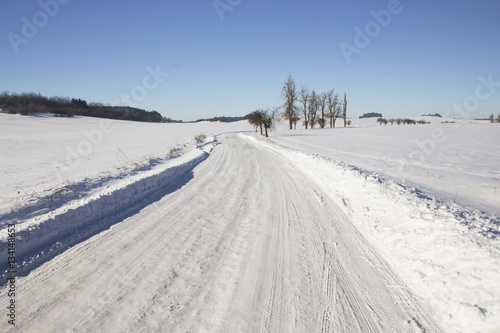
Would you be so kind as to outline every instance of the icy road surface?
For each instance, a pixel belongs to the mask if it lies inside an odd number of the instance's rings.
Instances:
[[[439,332],[426,304],[420,303],[321,188],[289,162],[273,151],[236,135],[225,135],[211,156],[172,186],[181,188],[148,205],[138,213],[64,252],[26,276],[18,279],[16,331],[35,332],[89,331],[94,332],[334,332]],[[1,320],[0,332],[9,328],[6,320]],[[1,304],[5,304],[6,296],[4,290],[0,296]]]

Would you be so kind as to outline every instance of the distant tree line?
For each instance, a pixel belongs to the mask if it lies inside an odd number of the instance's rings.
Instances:
[[[204,122],[202,121],[209,122],[225,122],[227,123],[240,121],[245,120],[247,119],[249,115],[245,116],[233,117],[222,116],[210,118],[200,119],[199,119],[194,122]]]
[[[111,106],[100,103],[88,103],[85,100],[65,97],[45,97],[40,94],[30,93],[23,93],[19,94],[15,93],[3,92],[0,95],[0,109],[7,113],[14,114],[21,114],[25,115],[37,113],[51,113],[60,116],[85,116],[103,118],[138,121],[151,122],[166,122],[166,118],[156,111],[146,111],[142,109],[125,106]]]
[[[408,125],[417,124],[429,124],[431,123],[424,120],[419,120],[404,118],[406,119],[398,118],[391,118],[387,120],[386,118],[381,118],[381,117],[377,119],[377,121],[381,126],[382,124],[387,125],[389,122],[392,126],[395,122],[398,125],[402,124],[405,125],[410,124]]]

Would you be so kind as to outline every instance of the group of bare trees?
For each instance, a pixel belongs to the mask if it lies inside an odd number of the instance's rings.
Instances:
[[[333,89],[327,92],[318,93],[314,90],[310,91],[305,87],[301,87],[300,91],[298,91],[294,80],[290,75],[282,88],[282,96],[285,100],[283,117],[288,120],[290,130],[295,128],[302,115],[305,129],[309,128],[314,129],[316,125],[323,129],[328,122],[331,128],[335,127],[335,122],[339,117],[344,119],[344,127],[348,126],[346,118],[347,112],[347,103],[346,92],[342,101]]]
[[[289,75],[282,89],[282,97],[285,99],[283,116],[289,123],[290,130],[296,129],[297,123],[302,117],[305,129],[314,129],[317,124],[320,128],[324,128],[328,122],[331,128],[335,127],[335,123],[338,118],[343,118],[345,128],[347,125],[347,99],[345,91],[342,101],[339,96],[333,89],[327,92],[318,93],[314,90],[310,91],[304,86],[298,92],[294,79]],[[256,128],[256,130],[260,128],[261,135],[268,137],[268,131],[273,129],[279,113],[279,108],[271,109],[260,109],[250,113],[247,117],[248,122]]]
[[[388,119],[380,117],[376,120],[381,126],[382,124],[387,125],[387,123],[391,123],[391,127],[395,122],[397,125],[403,124],[404,125],[410,124],[408,125],[421,124],[429,124],[431,123],[427,121],[422,119],[420,120],[411,119],[405,118],[406,119],[398,118],[391,118],[387,120]]]
[[[490,122],[493,123],[496,121],[498,123],[500,123],[500,113],[499,113],[496,119],[495,119],[493,114],[490,114],[489,119]]]
[[[277,109],[260,109],[250,113],[247,117],[247,121],[256,128],[260,128],[261,135],[264,135],[265,131],[265,137],[268,137],[268,131],[273,129],[275,125],[276,120],[278,113]]]

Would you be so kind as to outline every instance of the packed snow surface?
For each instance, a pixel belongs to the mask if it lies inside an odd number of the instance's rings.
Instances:
[[[499,157],[492,144],[499,142],[499,125],[478,122],[448,123],[437,121],[427,125],[378,126],[373,120],[354,120],[351,128],[276,131],[269,140],[259,136],[245,123],[153,124],[85,118],[26,117],[0,114],[1,190],[3,200],[0,212],[0,266],[5,274],[8,223],[16,223],[19,275],[16,280],[16,326],[0,320],[0,331],[49,332],[59,331],[286,332],[497,332],[500,328],[500,260],[497,182]],[[0,304],[9,303],[8,287],[1,282]]]

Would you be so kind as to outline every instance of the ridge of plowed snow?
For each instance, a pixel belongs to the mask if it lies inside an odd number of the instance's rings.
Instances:
[[[184,149],[180,151],[178,157],[157,161],[154,166],[146,170],[140,170],[127,177],[120,177],[94,190],[92,194],[84,197],[69,201],[57,208],[39,215],[26,217],[21,214],[11,215],[9,219],[9,223],[16,223],[16,259],[19,264],[18,271],[25,274],[34,266],[49,259],[72,243],[108,226],[116,220],[117,216],[122,216],[142,206],[148,205],[152,197],[165,195],[164,191],[167,186],[180,178],[195,166],[206,158],[213,147],[218,141],[213,137],[197,145],[196,149]],[[7,262],[8,234],[6,228],[0,231],[0,266],[2,273]]]

